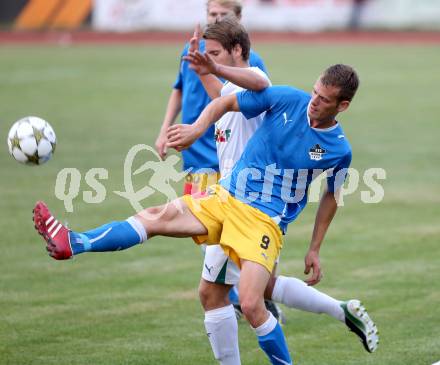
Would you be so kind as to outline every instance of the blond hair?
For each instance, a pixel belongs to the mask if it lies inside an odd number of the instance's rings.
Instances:
[[[206,4],[207,9],[208,9],[211,3],[216,3],[221,6],[224,7],[231,9],[234,13],[236,17],[240,19],[242,14],[242,4],[240,0],[208,0]]]

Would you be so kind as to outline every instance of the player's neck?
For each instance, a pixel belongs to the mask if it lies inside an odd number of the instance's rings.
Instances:
[[[331,127],[337,124],[337,121],[333,118],[326,120],[310,120],[310,126],[313,128],[322,129],[326,129]]]
[[[234,65],[234,67],[246,68],[250,67],[248,62],[241,59],[240,60],[236,60]]]

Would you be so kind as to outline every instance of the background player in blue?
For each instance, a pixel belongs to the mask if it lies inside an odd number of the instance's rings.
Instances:
[[[198,198],[187,194],[165,206],[148,208],[122,222],[112,222],[92,230],[80,233],[69,230],[54,218],[43,202],[37,202],[33,217],[36,229],[46,241],[49,254],[56,259],[64,259],[85,251],[115,251],[131,247],[157,235],[180,237],[192,236],[197,243],[220,244],[226,253],[241,267],[240,290],[240,301],[244,314],[257,334],[260,345],[273,364],[291,364],[282,328],[264,306],[264,292],[282,243],[281,236],[290,222],[294,220],[307,203],[306,193],[312,178],[317,176],[316,169],[333,170],[334,174],[328,178],[328,188],[321,200],[317,213],[309,251],[306,256],[306,272],[312,269],[312,277],[307,281],[311,284],[320,281],[321,273],[319,251],[325,235],[337,209],[335,195],[345,179],[345,168],[349,166],[351,158],[351,149],[335,117],[347,109],[358,87],[358,78],[351,66],[335,65],[328,68],[315,84],[312,96],[300,90],[288,87],[272,87],[260,92],[244,92],[219,98],[212,102],[193,125],[177,125],[169,128],[169,146],[181,149],[187,146],[224,114],[228,111],[240,111],[248,117],[266,112],[262,125],[254,134],[234,168],[230,179],[210,188],[209,195]],[[369,320],[357,328],[365,337],[375,330]],[[370,340],[377,346],[376,333]],[[349,311],[356,319],[356,307]],[[158,217],[156,213],[166,211]]]
[[[169,99],[161,130],[155,144],[157,150],[163,159],[167,152],[167,139],[166,134],[168,127],[174,124],[176,119],[181,111],[182,124],[193,124],[207,104],[211,101],[197,75],[194,71],[189,68],[189,63],[182,60],[188,53],[190,45],[187,42],[181,55],[181,61],[178,75]],[[184,170],[191,168],[193,174],[208,169],[215,171],[219,171],[214,134],[214,127],[210,127],[190,148],[182,152]],[[240,20],[242,9],[241,2],[236,0],[209,0],[207,3],[207,22],[210,23],[227,15],[234,15]],[[266,72],[262,59],[251,49],[249,62],[251,67],[257,67]],[[205,47],[205,42],[201,39],[200,46],[200,51],[204,53]],[[189,194],[192,188],[189,183],[184,191]],[[190,183],[195,180],[189,175],[187,181]],[[197,182],[202,179],[196,179]],[[193,188],[192,191],[197,190]]]

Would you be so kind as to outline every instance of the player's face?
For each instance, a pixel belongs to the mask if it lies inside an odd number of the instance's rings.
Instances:
[[[235,15],[231,9],[227,7],[222,6],[215,2],[211,2],[207,10],[207,20],[208,24],[214,23],[217,19],[220,20],[226,16],[229,15]]]
[[[312,120],[323,121],[327,121],[333,118],[341,111],[346,109],[345,105],[346,101],[341,102],[338,100],[340,88],[334,86],[328,85],[323,85],[319,79],[315,84],[312,91],[312,96],[311,101],[308,112],[309,118]],[[341,104],[345,103],[343,104],[344,108],[341,108]]]
[[[218,41],[210,39],[207,39],[205,45],[207,55],[208,54],[213,58],[215,62],[222,65],[231,66],[235,66],[233,55],[226,50]]]

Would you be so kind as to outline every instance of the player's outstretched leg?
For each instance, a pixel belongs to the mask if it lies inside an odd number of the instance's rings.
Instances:
[[[71,258],[73,254],[69,237],[69,230],[63,225],[57,221],[43,202],[37,202],[33,210],[33,219],[35,228],[44,239],[46,242],[46,248],[50,256],[58,260],[62,260]]]
[[[36,229],[46,242],[49,255],[58,260],[66,259],[83,252],[103,252],[124,250],[157,235],[176,237],[187,237],[207,234],[207,229],[191,212],[184,201],[179,198],[165,205],[147,208],[127,220],[108,223],[92,230],[80,233],[72,231],[57,221],[43,202],[37,202],[33,212],[33,218]]]
[[[344,302],[338,300],[308,285],[301,280],[293,277],[278,276],[271,279],[265,294],[267,298],[269,298],[288,307],[319,314],[325,313],[346,324],[361,340],[365,348],[368,352],[372,352],[376,350],[378,342],[378,336],[377,329],[375,325],[364,308],[358,300],[351,300]]]
[[[341,306],[344,311],[345,317],[345,322],[349,329],[359,337],[366,351],[372,353],[377,349],[379,342],[379,334],[376,326],[359,300],[354,299],[342,303]]]
[[[308,285],[302,280],[292,277],[280,276],[276,277],[272,277],[265,294],[265,298],[269,298],[278,303],[286,305],[287,307],[315,313],[325,313],[344,323],[345,316],[343,310],[341,307],[341,301],[337,300],[318,290]]]
[[[45,203],[41,202],[37,202],[33,211],[33,219],[36,229],[46,242],[48,254],[55,259],[60,260],[68,259],[75,255],[85,252],[101,252],[122,250],[145,241],[147,237],[145,229],[139,221],[135,218],[131,217],[125,221],[109,223],[87,232],[79,233],[69,230],[52,215]]]

